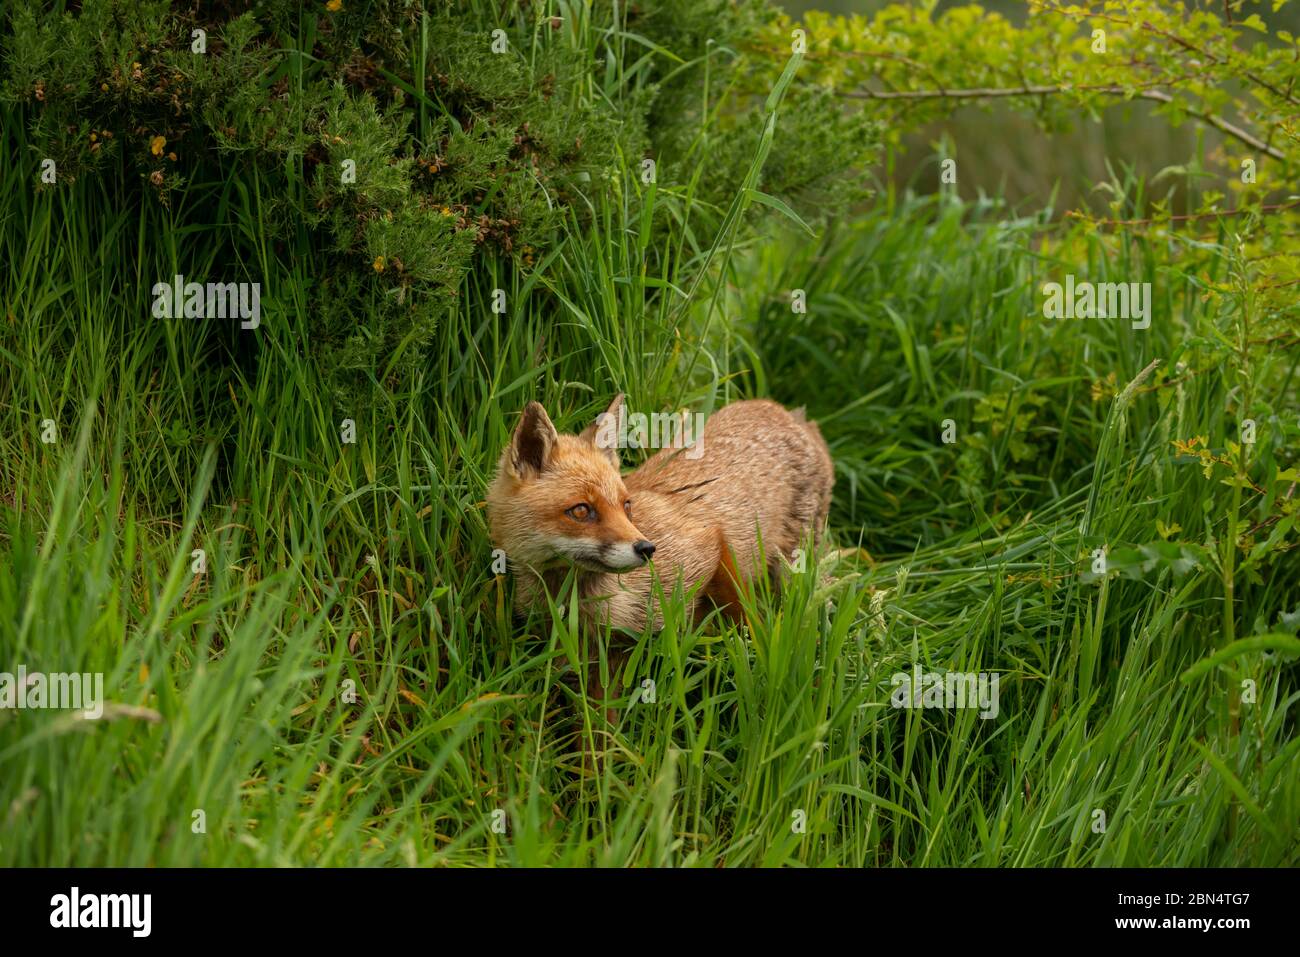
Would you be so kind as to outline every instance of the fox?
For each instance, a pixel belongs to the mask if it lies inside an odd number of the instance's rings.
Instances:
[[[810,537],[815,549],[826,530],[834,480],[834,465],[819,427],[803,413],[767,399],[738,400],[711,414],[691,447],[662,448],[624,477],[618,449],[603,427],[622,413],[626,399],[620,392],[594,422],[577,435],[559,434],[541,403],[529,402],[499,460],[486,500],[489,529],[494,546],[503,550],[516,578],[514,612],[521,617],[544,602],[543,590],[555,596],[571,567],[576,570],[580,626],[640,634],[646,626],[663,627],[654,574],[669,594],[680,577],[691,617],[697,621],[716,607],[730,620],[741,620],[741,598],[762,574],[779,584],[782,567]]]

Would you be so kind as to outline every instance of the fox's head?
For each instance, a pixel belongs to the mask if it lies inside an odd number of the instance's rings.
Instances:
[[[527,404],[511,440],[502,453],[488,496],[488,516],[494,545],[503,549],[511,563],[539,567],[561,558],[591,571],[614,572],[631,570],[648,562],[656,547],[634,525],[634,504],[620,475],[617,447],[602,448],[595,442],[602,417],[578,435],[559,435],[543,407],[537,402]],[[620,393],[604,414],[617,416],[624,400]]]

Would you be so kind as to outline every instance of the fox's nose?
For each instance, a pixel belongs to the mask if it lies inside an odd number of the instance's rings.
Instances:
[[[644,561],[648,561],[653,555],[656,548],[654,544],[646,540],[639,540],[633,546],[634,552]]]

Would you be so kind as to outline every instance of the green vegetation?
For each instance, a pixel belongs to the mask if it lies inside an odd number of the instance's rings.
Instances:
[[[435,16],[407,3],[267,4],[227,22],[194,22],[166,3],[17,4],[4,26],[0,190],[0,671],[103,672],[108,705],[99,722],[65,711],[0,710],[0,865],[1296,865],[1300,815],[1298,470],[1296,222],[1288,187],[1295,116],[1266,98],[1297,76],[1292,39],[1284,57],[1247,46],[1241,25],[1216,27],[1204,69],[1239,98],[1265,91],[1231,122],[1273,142],[1252,184],[1240,180],[1240,141],[1216,132],[1186,164],[1148,183],[1117,156],[1103,211],[1015,213],[996,200],[912,195],[871,165],[898,149],[897,131],[935,115],[843,97],[870,77],[827,74],[833,24],[810,18],[807,54],[790,56],[790,25],[760,3],[510,4],[467,3]],[[748,628],[690,624],[670,605],[663,631],[639,636],[613,729],[572,675],[576,610],[566,596],[521,625],[510,620],[511,578],[494,575],[482,499],[498,454],[526,400],[543,400],[561,430],[584,426],[617,390],[638,410],[712,410],[733,399],[768,394],[818,418],[837,465],[831,550],[747,610]],[[1010,62],[1050,28],[1076,53],[1091,29],[1065,14],[981,33],[978,9],[940,15],[892,7],[880,16],[931,77],[883,76],[895,90],[1010,82],[974,66],[990,37]],[[175,276],[262,284],[261,321],[152,318],[152,286]],[[1151,283],[1152,321],[1044,318],[1042,286],[1072,275],[1094,282]],[[891,708],[892,676],[921,669],[1000,674],[999,711]],[[1206,37],[1197,17],[1124,4],[1175,37]],[[1021,60],[1028,85],[1062,60]],[[1052,123],[1093,105],[1053,99]],[[191,53],[191,29],[207,30],[208,53]],[[354,158],[355,185],[334,174]],[[1201,94],[1175,77],[1172,96]]]

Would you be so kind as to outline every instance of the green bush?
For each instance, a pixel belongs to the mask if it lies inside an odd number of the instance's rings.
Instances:
[[[88,0],[75,10],[22,0],[10,10],[2,90],[7,120],[27,123],[31,156],[56,161],[58,189],[86,177],[127,177],[146,200],[176,209],[175,230],[203,230],[255,279],[274,257],[302,259],[307,248],[327,252],[328,269],[304,304],[322,377],[355,407],[375,379],[404,380],[425,364],[429,348],[452,346],[439,334],[466,270],[490,258],[504,287],[511,272],[528,275],[567,219],[580,229],[602,194],[626,194],[635,207],[640,157],[657,157],[664,185],[690,186],[689,214],[697,249],[712,243],[726,203],[743,180],[761,133],[761,99],[736,83],[741,46],[754,40],[771,13],[763,4],[659,2],[633,8],[602,2],[571,23],[524,3],[500,21],[494,4],[423,5],[402,0],[300,6],[295,0],[268,0],[235,17],[218,5],[194,15],[189,6],[160,0]],[[876,130],[860,113],[847,113],[822,89],[797,87],[763,188],[788,197],[809,216],[865,194],[859,172],[874,150]],[[257,197],[257,234],[231,237],[225,208],[232,191]],[[229,179],[221,196],[193,200],[194,186]],[[750,72],[766,78],[771,64],[759,57]],[[721,116],[701,117],[701,103]],[[668,229],[666,211],[653,228]]]

